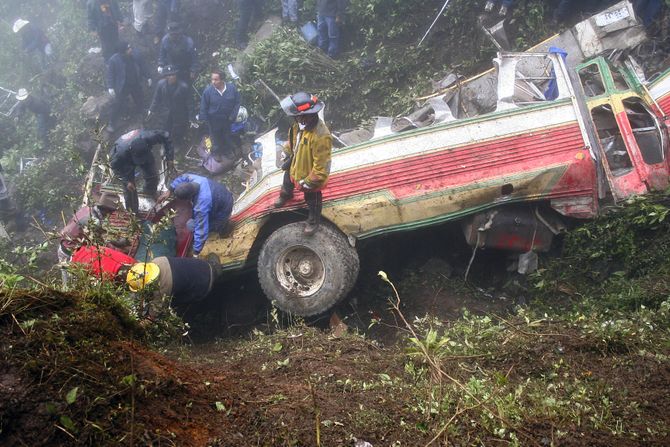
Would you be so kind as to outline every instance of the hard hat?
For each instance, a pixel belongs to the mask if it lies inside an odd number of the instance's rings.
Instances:
[[[153,283],[158,277],[160,273],[160,269],[156,263],[135,263],[127,273],[126,281],[131,291],[136,292],[142,289],[147,285]]]
[[[288,96],[281,101],[281,106],[287,115],[292,116],[315,114],[319,112],[324,106],[323,102],[318,100],[317,96],[304,92],[299,92],[293,95]]]
[[[22,101],[26,99],[29,95],[29,92],[24,88],[20,88],[15,96],[16,99],[20,101]]]
[[[27,20],[21,19],[17,19],[14,23],[12,27],[12,29],[14,33],[18,33],[23,27],[29,23],[31,23]]]
[[[243,106],[240,106],[235,122],[239,123],[242,122],[246,121],[248,118],[248,113],[247,109]]]

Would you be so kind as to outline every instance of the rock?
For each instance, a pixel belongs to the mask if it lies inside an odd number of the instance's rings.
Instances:
[[[105,93],[105,94],[96,97],[92,96],[87,99],[80,109],[81,114],[87,119],[100,119],[108,114],[110,108],[113,100],[111,96]]]

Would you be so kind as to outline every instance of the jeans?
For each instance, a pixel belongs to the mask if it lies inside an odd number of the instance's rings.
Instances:
[[[317,15],[318,46],[332,58],[336,58],[339,53],[339,39],[340,35],[339,30],[339,24],[336,23],[336,17],[330,16],[323,16]]]
[[[282,8],[282,17],[284,21],[289,20],[294,23],[298,21],[298,5],[297,0],[281,0]]]

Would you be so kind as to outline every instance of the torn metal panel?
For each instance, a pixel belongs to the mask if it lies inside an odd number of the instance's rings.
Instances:
[[[632,4],[628,0],[616,4],[593,16],[575,25],[573,29],[583,54],[586,58],[595,56],[607,50],[632,48],[646,40],[647,36],[644,28],[636,18]]]

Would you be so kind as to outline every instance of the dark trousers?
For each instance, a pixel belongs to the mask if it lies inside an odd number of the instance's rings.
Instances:
[[[48,134],[53,126],[53,116],[46,114],[36,114],[35,116],[36,120],[37,134],[40,141],[42,145],[42,150],[45,151],[48,149],[49,143]]]
[[[144,186],[142,192],[145,194],[150,195],[155,197],[159,180],[159,173],[153,156],[144,164],[137,166],[140,170],[144,178]],[[139,201],[137,191],[130,191],[127,187],[127,182],[124,182],[123,186],[124,190],[124,198],[127,209],[137,215],[139,208]]]
[[[235,149],[236,145],[231,132],[231,124],[229,120],[213,118],[208,121],[209,131],[213,147],[212,148],[212,153],[218,155],[223,155],[229,158],[234,158]]]
[[[303,190],[303,196],[308,208],[308,223],[315,225],[320,224],[322,209],[322,193],[320,190],[314,191]],[[295,185],[291,179],[289,171],[287,169],[284,173],[281,191],[280,192],[280,196],[287,198],[293,197]]]
[[[181,114],[175,117],[172,113],[169,112],[164,123],[164,130],[166,130],[170,133],[170,137],[177,150],[181,149],[185,142],[185,138],[189,128],[189,123],[188,116]]]
[[[98,31],[98,35],[100,39],[101,49],[105,62],[107,62],[111,56],[117,52],[119,40],[118,29],[115,23],[113,26],[105,27]]]
[[[115,128],[121,116],[124,106],[127,102],[128,96],[132,97],[138,113],[141,115],[144,107],[144,99],[141,86],[138,84],[134,86],[125,86],[121,92],[117,92],[117,94],[112,105],[110,113],[110,124]]]
[[[240,16],[239,17],[236,33],[236,40],[238,45],[246,44],[247,40],[247,32],[249,23],[253,14],[260,10],[261,0],[238,0],[239,12]]]

